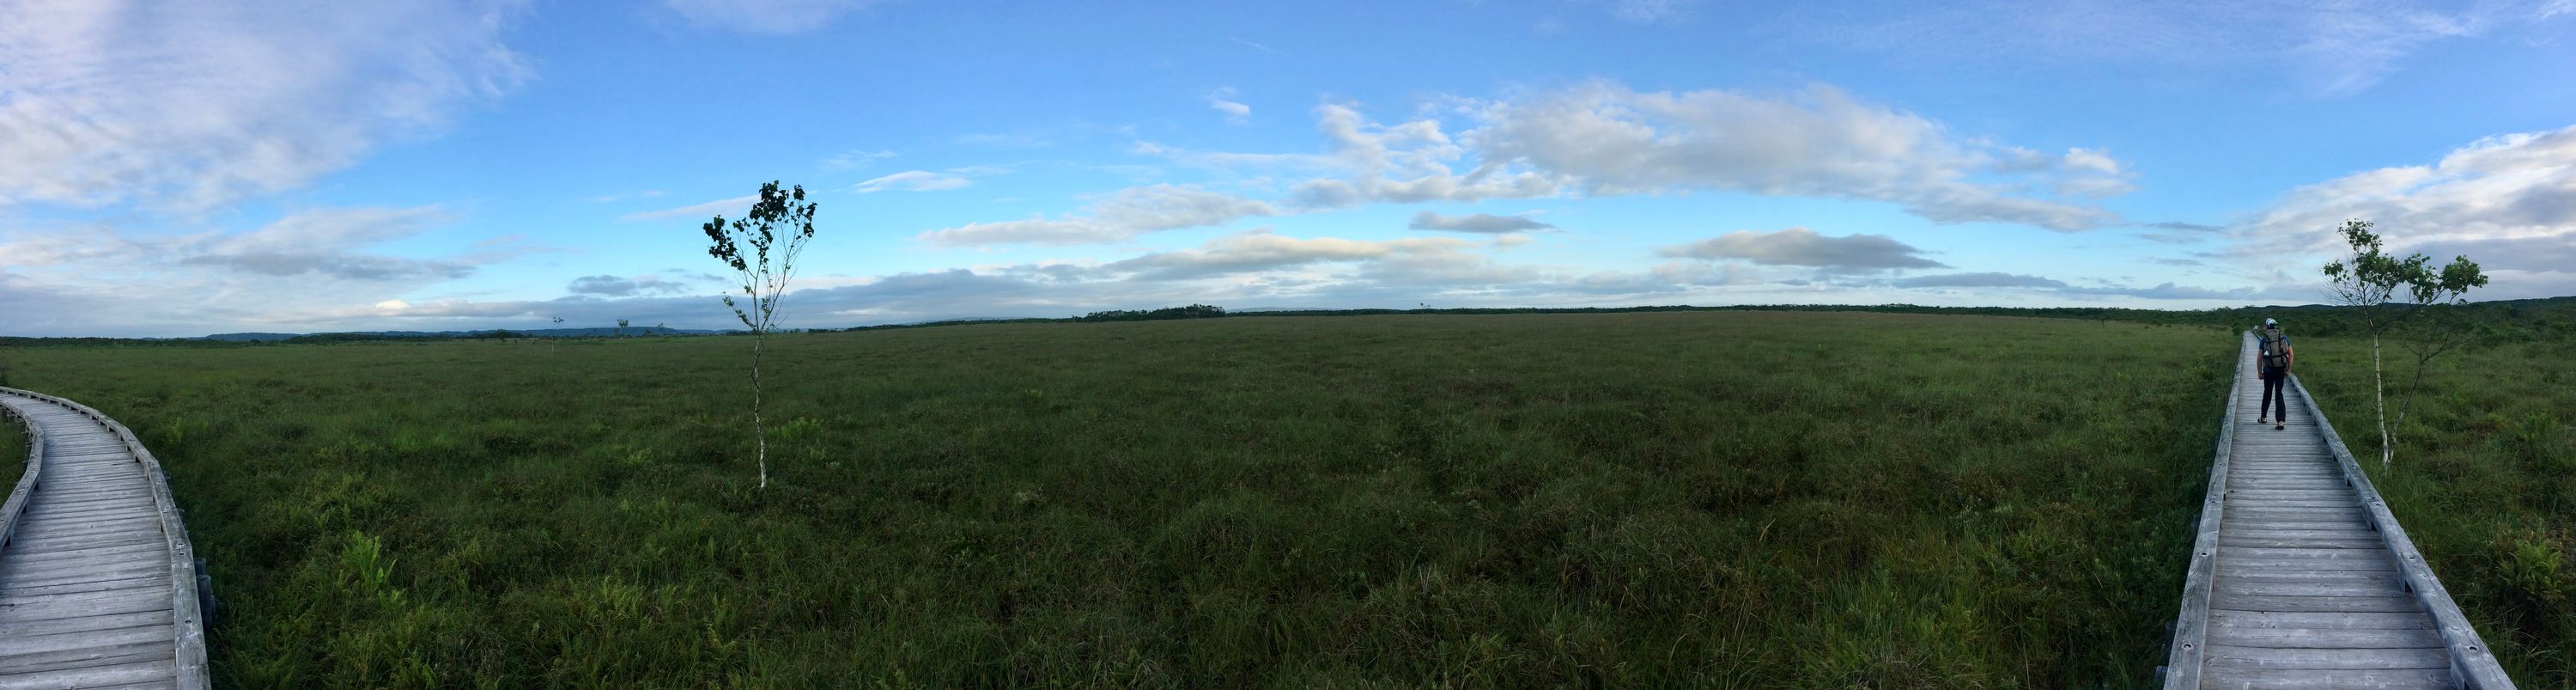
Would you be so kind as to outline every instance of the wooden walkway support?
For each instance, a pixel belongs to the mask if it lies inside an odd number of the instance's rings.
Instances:
[[[0,511],[0,690],[27,688],[159,687],[201,689],[208,685],[199,582],[194,553],[158,462],[127,428],[88,407],[64,399],[0,387],[0,408],[27,428],[30,453],[20,479]]]
[[[2360,467],[2294,375],[2284,387],[2290,399],[2285,430],[2254,422],[2262,396],[2253,337],[2248,333],[2240,347],[2238,370],[2219,440],[2164,679],[2166,688],[2458,688],[2502,690],[2514,687],[2406,535]]]

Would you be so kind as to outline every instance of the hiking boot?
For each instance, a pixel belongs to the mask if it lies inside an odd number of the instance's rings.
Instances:
[[[2271,423],[2268,417],[2258,417],[2257,424]]]
[[[2276,430],[2285,430],[2286,428],[2285,424],[2276,424]]]

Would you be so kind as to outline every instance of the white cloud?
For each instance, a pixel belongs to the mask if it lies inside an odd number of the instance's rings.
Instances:
[[[1229,122],[1240,124],[1248,122],[1252,112],[1250,105],[1233,100],[1237,95],[1237,91],[1231,87],[1223,87],[1207,95],[1207,100],[1212,109],[1224,114]]]
[[[509,237],[491,238],[446,252],[401,251],[392,247],[458,241],[434,232],[453,222],[455,216],[437,207],[408,208],[316,208],[292,212],[277,221],[248,231],[177,234],[133,234],[105,226],[15,228],[0,244],[0,298],[0,327],[17,334],[44,327],[63,334],[197,335],[224,330],[277,330],[269,327],[327,321],[349,309],[373,310],[378,302],[407,300],[406,293],[456,280],[485,266],[546,250]],[[54,313],[67,307],[83,310],[75,315]],[[51,301],[14,302],[17,296]]]
[[[0,4],[0,142],[0,200],[94,206],[139,199],[174,208],[201,209],[297,187],[360,161],[383,140],[437,130],[466,105],[495,99],[532,77],[526,62],[499,41],[515,3],[412,1],[302,4],[228,3],[131,4],[74,0],[32,0]]]
[[[911,170],[872,179],[855,184],[852,190],[861,193],[871,193],[887,191],[938,191],[962,189],[972,185],[972,181],[962,176],[950,173]]]
[[[826,27],[839,16],[878,4],[879,0],[665,0],[664,4],[684,18],[703,26],[747,33],[785,34],[812,31]]]
[[[2098,150],[2077,148],[2060,157],[1958,136],[1932,120],[1857,100],[1838,90],[1820,85],[1780,97],[1717,90],[1641,93],[1609,81],[1497,100],[1449,99],[1447,112],[1468,122],[1454,137],[1437,118],[1386,124],[1372,122],[1349,104],[1326,103],[1314,111],[1328,150],[1323,153],[1226,153],[1195,151],[1140,141],[1134,151],[1191,166],[1228,171],[1251,168],[1324,171],[1335,174],[1293,183],[1285,206],[1311,211],[1367,204],[1674,193],[1702,190],[1887,201],[1934,222],[2007,222],[2075,232],[2114,223],[2118,217],[2085,201],[2036,195],[2033,188],[2054,190],[2061,197],[2094,198],[2132,190],[2126,165]]]
[[[1664,248],[1658,252],[1665,257],[1707,259],[1740,259],[1759,264],[1815,267],[1839,270],[1872,270],[1946,267],[1942,263],[1923,257],[1922,250],[1884,235],[1858,234],[1843,236],[1826,236],[1803,227],[1794,227],[1774,232],[1738,231],[1688,244]]]
[[[674,208],[629,214],[619,217],[618,221],[648,221],[675,218],[711,218],[717,215],[733,216],[746,212],[759,198],[756,194]]]
[[[2305,263],[2345,251],[2334,231],[2346,218],[2371,220],[2397,253],[2425,251],[2441,262],[2464,253],[2489,270],[2494,281],[2476,297],[2497,298],[2559,296],[2576,287],[2576,264],[2553,261],[2576,247],[2576,125],[2564,129],[2489,137],[2456,149],[2429,165],[2397,166],[2363,171],[2292,190],[2236,227],[2235,263],[2277,263],[2281,257],[2298,257]]]
[[[1408,223],[1408,229],[1427,230],[1443,230],[1465,232],[1502,234],[1541,230],[1554,230],[1556,226],[1529,218],[1525,215],[1511,216],[1501,216],[1479,213],[1462,216],[1448,216],[1424,210],[1416,214]]]
[[[609,297],[622,297],[683,292],[690,289],[688,283],[656,275],[645,275],[626,277],[611,275],[596,275],[577,278],[566,287],[568,293]]]
[[[1188,278],[1266,270],[1324,262],[1379,259],[1402,254],[1424,254],[1454,252],[1471,247],[1473,243],[1449,238],[1413,238],[1383,241],[1371,241],[1330,238],[1301,239],[1274,234],[1264,229],[1216,239],[1199,249],[1152,253],[1102,266],[1100,271],[1141,273],[1156,279]]]
[[[2013,222],[2066,231],[2089,229],[2113,221],[2113,215],[2094,207],[2016,195],[2014,185],[1983,179],[2010,150],[1952,136],[1942,125],[1919,116],[1861,102],[1836,88],[1815,86],[1781,99],[1721,90],[1643,93],[1609,82],[1596,82],[1530,98],[1476,104],[1480,126],[1462,137],[1481,155],[1480,174],[1516,164],[1581,180],[1581,188],[1594,195],[1639,193],[1694,188],[1778,195],[1872,199],[1898,203],[1912,213],[1937,222]],[[2083,169],[2060,168],[2049,175],[2085,174]]]
[[[2379,223],[2396,243],[2519,238],[2558,234],[2576,226],[2576,126],[2553,131],[2489,137],[2452,151],[2432,165],[2399,166],[2365,171],[2295,189],[2252,218],[2245,231],[2256,238],[2274,238],[2302,248],[2337,248],[2331,231],[2346,218],[2363,218]]]
[[[1244,218],[1277,215],[1278,209],[1267,203],[1235,195],[1204,190],[1194,186],[1165,184],[1123,189],[1090,206],[1081,214],[1058,217],[970,224],[930,231],[917,236],[924,242],[946,246],[978,246],[1004,244],[1058,245],[1123,241],[1153,231],[1219,225]]]
[[[853,150],[836,154],[822,160],[818,165],[825,170],[851,170],[868,166],[875,161],[898,156],[895,152],[881,150],[877,151]]]

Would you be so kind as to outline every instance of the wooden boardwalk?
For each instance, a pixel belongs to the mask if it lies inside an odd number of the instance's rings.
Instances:
[[[2470,688],[2498,690],[2513,687],[2431,571],[2333,429],[2294,378],[2283,388],[2290,397],[2286,429],[2254,424],[2262,391],[2250,333],[2240,349],[2236,381],[2222,428],[2165,677],[2166,688]]]
[[[0,690],[27,688],[207,687],[197,563],[157,461],[125,427],[76,402],[0,387],[0,406],[28,427],[30,452],[26,468],[0,512]]]

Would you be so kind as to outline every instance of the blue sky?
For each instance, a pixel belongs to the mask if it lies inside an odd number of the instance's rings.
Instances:
[[[172,336],[243,330],[445,329],[634,323],[722,328],[724,279],[697,226],[712,214],[739,215],[761,181],[803,184],[820,204],[819,231],[785,310],[787,326],[839,326],[962,317],[1049,316],[1205,302],[1233,308],[1819,303],[2193,308],[2320,301],[2317,275],[2342,218],[2372,218],[2405,251],[2471,255],[2495,277],[2485,299],[2576,293],[2576,0],[2471,3],[1749,3],[1679,0],[1573,0],[1251,4],[740,0],[640,2],[113,3],[0,1],[0,334]]]

